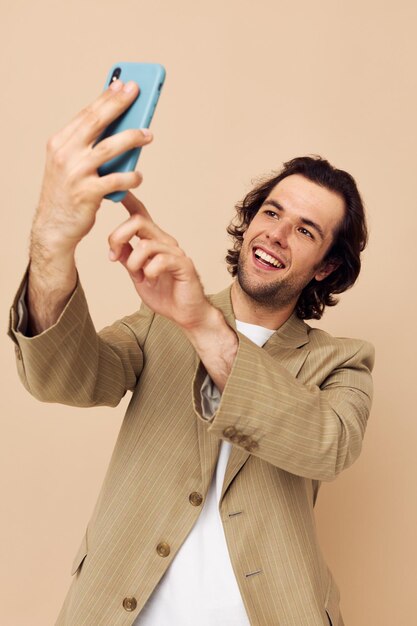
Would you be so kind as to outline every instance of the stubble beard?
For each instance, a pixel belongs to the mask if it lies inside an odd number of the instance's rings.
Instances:
[[[259,305],[268,310],[277,310],[289,307],[291,305],[295,306],[302,291],[310,279],[306,279],[298,281],[288,277],[278,278],[266,282],[258,281],[254,278],[249,277],[248,273],[245,268],[244,260],[240,253],[237,266],[237,279],[240,287],[245,294]]]

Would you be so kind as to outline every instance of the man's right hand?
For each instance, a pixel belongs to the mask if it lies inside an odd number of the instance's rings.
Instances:
[[[140,185],[142,178],[140,172],[115,173],[100,177],[97,171],[102,164],[125,151],[148,144],[152,139],[151,133],[132,129],[107,138],[94,145],[102,131],[134,101],[139,91],[138,86],[132,82],[125,84],[116,80],[98,99],[79,113],[68,125],[49,140],[47,146],[46,164],[38,208],[33,222],[31,236],[29,281],[27,299],[32,334],[38,334],[56,322],[76,285],[77,277],[74,254],[77,245],[91,229],[95,222],[97,212],[104,196],[112,192],[131,189]]]

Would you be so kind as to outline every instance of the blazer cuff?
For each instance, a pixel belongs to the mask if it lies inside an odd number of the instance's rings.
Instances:
[[[28,273],[28,267],[25,273],[14,298],[10,311],[9,320],[8,335],[15,344],[15,350],[18,361],[23,361],[27,350],[42,344],[47,339],[59,343],[67,333],[68,329],[80,321],[80,317],[86,317],[88,314],[88,307],[83,289],[78,278],[76,287],[56,323],[38,335],[32,336],[27,336],[27,329],[28,313],[25,298],[27,289]]]
[[[262,350],[244,335],[236,331],[239,343],[237,353],[225,387],[222,394],[214,387],[218,392],[218,398],[215,412],[211,419],[207,419],[206,414],[206,401],[203,397],[203,389],[205,389],[207,384],[207,380],[211,380],[203,363],[200,360],[193,381],[193,403],[194,409],[197,415],[206,425],[209,424],[209,429],[212,434],[220,438],[229,439],[230,427],[236,428],[244,426],[240,424],[242,411],[240,410],[242,402],[238,398],[246,393],[241,389],[239,379],[242,368],[247,369],[247,363],[250,362],[250,354],[255,350]],[[248,423],[245,423],[244,428],[246,433],[251,429]],[[253,390],[248,389],[247,392],[252,396]],[[249,434],[255,436],[255,431]]]

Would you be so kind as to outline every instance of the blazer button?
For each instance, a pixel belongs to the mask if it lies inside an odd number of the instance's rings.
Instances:
[[[259,445],[256,441],[252,441],[246,445],[245,448],[247,451],[252,452],[256,451],[259,447]]]
[[[235,435],[237,431],[236,430],[233,426],[230,426],[225,429],[224,428],[223,434],[225,437],[230,439]]]
[[[248,436],[242,436],[240,439],[240,445],[244,447],[244,448],[252,442],[251,438]]]
[[[189,500],[192,505],[195,506],[199,506],[202,504],[203,500],[203,498],[201,494],[197,492],[192,492],[189,496]]]
[[[160,542],[157,546],[156,550],[159,556],[163,557],[167,557],[170,553],[170,547],[168,543],[166,542]]]
[[[137,602],[136,598],[132,597],[125,597],[123,601],[123,606],[126,611],[130,612],[135,610],[137,606]]]
[[[236,444],[240,443],[243,436],[243,434],[242,432],[237,430],[233,436],[231,437],[231,441]]]

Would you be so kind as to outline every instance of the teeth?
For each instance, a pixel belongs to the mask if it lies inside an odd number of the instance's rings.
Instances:
[[[268,254],[265,251],[258,249],[255,250],[255,255],[270,264],[278,268],[282,268],[285,266],[284,265],[280,263],[277,259]]]

